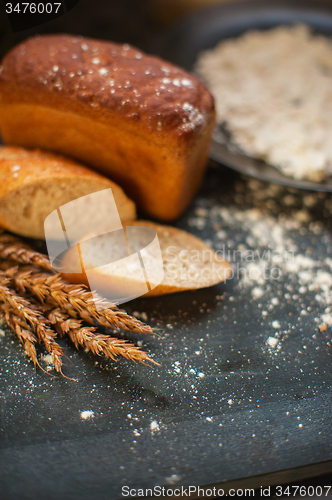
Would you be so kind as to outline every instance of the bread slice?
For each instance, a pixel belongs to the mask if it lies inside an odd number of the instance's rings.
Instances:
[[[205,170],[212,134],[215,124],[214,100],[207,88],[193,75],[157,57],[148,55],[131,46],[69,35],[59,34],[41,36],[25,40],[6,55],[0,67],[0,129],[5,144],[54,151],[76,159],[116,181],[145,213],[154,218],[169,221],[179,216],[187,207],[200,186]]]
[[[135,204],[129,199],[118,185],[106,178],[75,162],[61,156],[39,151],[29,151],[21,148],[11,147],[0,147],[0,226],[17,234],[33,238],[44,239],[44,221],[51,212],[58,209],[63,205],[80,197],[111,188],[121,221],[127,221],[136,218]],[[104,207],[95,205],[90,214],[92,218],[97,211],[99,216]]]
[[[110,245],[107,234],[96,236],[91,235],[79,244],[80,252],[74,245],[64,256],[60,265],[63,270],[79,268],[78,255],[80,254],[81,264],[85,272],[81,273],[62,273],[65,278],[75,283],[84,283],[104,297],[113,300],[122,296],[121,302],[140,295],[153,296],[208,287],[224,281],[231,276],[231,266],[202,241],[198,238],[180,229],[140,220],[125,223],[127,245],[120,232],[115,234]],[[161,261],[159,258],[157,246],[147,246],[148,241],[153,239],[154,230],[157,234],[161,252]],[[142,274],[142,260],[145,270]],[[138,250],[141,258],[137,258]],[[148,229],[153,231],[148,235]]]

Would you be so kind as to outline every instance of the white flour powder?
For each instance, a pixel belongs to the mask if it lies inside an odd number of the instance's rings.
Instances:
[[[308,179],[319,181],[332,173],[332,55],[332,45],[330,40],[326,37],[311,34],[308,27],[301,25],[290,27],[280,27],[266,31],[255,31],[249,32],[238,38],[220,42],[214,49],[204,52],[199,56],[196,66],[196,71],[203,79],[215,97],[218,121],[225,124],[227,129],[231,132],[233,141],[251,156],[262,159],[277,167],[286,175],[299,179]]]

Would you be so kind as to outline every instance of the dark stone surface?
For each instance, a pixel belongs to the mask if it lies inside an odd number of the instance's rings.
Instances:
[[[162,338],[128,335],[135,340],[142,340],[145,347],[161,364],[161,368],[134,366],[123,360],[113,363],[75,349],[69,342],[61,341],[68,359],[64,371],[67,376],[77,378],[77,382],[50,376],[32,367],[14,334],[6,329],[5,337],[0,336],[0,499],[120,499],[122,485],[140,488],[161,485],[200,485],[223,481],[258,488],[261,484],[282,483],[309,476],[332,471],[331,328],[319,331],[326,306],[321,289],[299,292],[299,277],[283,268],[280,280],[268,279],[261,284],[244,281],[248,266],[232,252],[240,248],[263,251],[278,244],[272,228],[285,224],[284,243],[315,262],[316,276],[319,269],[331,272],[326,260],[332,253],[331,194],[315,194],[309,205],[308,192],[283,188],[274,189],[267,183],[253,184],[234,172],[212,164],[199,196],[176,225],[210,241],[211,246],[230,252],[233,268],[244,267],[244,273],[226,283],[209,289],[152,299],[139,299],[124,306],[130,312],[146,312],[148,324],[161,328]],[[0,3],[0,51],[3,55],[14,43],[37,32],[68,32],[131,43],[146,49],[159,28],[151,14],[147,1],[122,1],[82,0],[68,14],[37,29],[12,35]],[[260,208],[263,237],[253,235],[250,211]],[[323,479],[309,480],[305,484],[329,484],[327,475]],[[82,420],[81,411],[94,411],[94,419]],[[307,219],[291,225],[301,211],[307,212]],[[278,340],[276,348],[270,348],[267,340],[272,337]],[[261,298],[252,293],[256,287],[263,291]],[[279,321],[280,328],[272,327],[273,321]]]
[[[299,285],[295,276],[284,271],[280,280],[269,279],[259,286],[265,293],[259,300],[251,293],[258,283],[245,284],[244,276],[209,289],[150,299],[138,299],[125,305],[126,311],[146,313],[149,323],[162,329],[162,337],[141,337],[146,348],[161,364],[161,368],[136,366],[122,360],[115,364],[74,349],[69,343],[62,341],[68,359],[64,371],[67,376],[77,378],[78,382],[53,377],[33,368],[12,332],[0,338],[1,430],[0,474],[2,482],[2,498],[81,498],[120,498],[122,485],[140,488],[171,484],[205,484],[234,480],[327,461],[332,465],[331,328],[320,333],[317,322],[327,306],[314,298],[317,291],[309,291],[300,297],[284,299],[291,283],[295,292]],[[220,243],[216,235],[216,217],[222,231],[226,232],[223,242],[229,251],[245,243],[252,231],[247,224],[250,213],[258,205],[263,218],[273,225],[302,209],[308,193],[280,187],[271,210],[271,185],[244,180],[229,170],[211,166],[201,193],[177,225],[207,239],[216,249]],[[330,194],[317,195],[315,206],[308,210],[312,225],[301,223],[284,236],[297,247],[296,255],[304,253],[315,243],[315,264],[324,267],[331,238],[331,218],[326,209],[330,201]],[[276,333],[271,323],[278,319],[278,348],[271,349],[266,340]],[[82,420],[81,411],[94,411],[94,419]],[[242,220],[240,226],[229,221],[230,215]],[[291,193],[293,206],[283,203]],[[279,297],[279,304],[270,308],[274,297]],[[318,237],[312,230],[321,227]],[[303,316],[300,311],[309,307],[309,311]],[[139,335],[129,334],[130,338],[138,340]],[[258,477],[255,487],[259,487],[262,479]],[[289,471],[284,480],[292,480]],[[264,246],[257,241],[261,251]]]

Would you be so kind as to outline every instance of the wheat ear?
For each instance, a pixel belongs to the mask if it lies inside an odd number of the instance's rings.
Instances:
[[[4,272],[0,271],[0,300],[6,307],[8,311],[28,324],[34,332],[40,342],[44,343],[45,347],[52,357],[55,369],[57,372],[62,373],[62,363],[61,356],[64,354],[61,348],[55,341],[56,334],[50,327],[50,322],[37,310],[32,308],[30,302],[17,294],[7,286],[10,281]]]
[[[83,346],[98,356],[103,355],[114,360],[119,355],[131,361],[144,363],[148,361],[157,365],[159,364],[150,358],[147,354],[138,347],[126,340],[116,338],[96,333],[96,328],[92,327],[86,327],[82,326],[82,321],[71,317],[65,312],[58,308],[52,309],[50,307],[47,317],[53,324],[60,336],[68,335],[76,347]],[[47,308],[50,306],[46,304],[45,307]]]
[[[84,320],[91,324],[97,323],[102,326],[107,328],[153,334],[153,329],[136,318],[129,315],[124,311],[119,309],[115,306],[100,311],[96,309],[96,300],[99,304],[103,304],[103,299],[96,297],[83,285],[74,285],[66,283],[59,274],[55,275],[34,274],[30,271],[16,271],[11,274],[6,271],[6,275],[10,277],[14,280],[16,286],[23,292],[28,292],[32,294],[42,303],[47,302],[52,303],[60,308],[69,312],[74,311]]]
[[[15,314],[14,309],[5,304],[1,304],[0,308],[3,312],[7,324],[17,335],[22,344],[25,351],[28,356],[36,367],[36,365],[40,366],[37,359],[37,354],[35,346],[37,339],[34,334],[32,329],[25,320]]]
[[[80,317],[92,325],[96,321],[101,325],[108,328],[118,328],[129,331],[153,334],[155,333],[152,328],[115,306],[99,311],[96,309],[95,304],[103,305],[103,299],[89,292],[85,286],[70,285],[63,280],[59,274],[52,277],[46,275],[49,279],[44,288],[53,287],[52,292],[52,299],[61,307],[72,308],[79,313]],[[53,269],[48,258],[42,254],[31,249],[23,241],[16,237],[6,233],[0,234],[0,259],[5,259],[17,262],[22,265],[26,264],[39,267],[49,272],[54,273]],[[26,285],[34,288],[34,292],[39,293],[41,301],[41,296],[45,294],[45,289],[43,292],[35,281],[34,284],[25,282]],[[41,275],[41,282],[44,278]],[[42,297],[42,302],[46,299]]]
[[[24,244],[20,239],[6,233],[2,233],[4,234],[0,234],[0,260],[10,260],[14,261],[19,264],[35,265],[43,269],[53,273],[54,272],[49,260],[46,256],[29,248],[28,245]]]

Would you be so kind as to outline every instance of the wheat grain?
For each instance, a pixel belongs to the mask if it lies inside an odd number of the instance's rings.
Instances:
[[[47,257],[35,251],[30,248],[17,238],[11,235],[5,233],[0,235],[0,260],[11,260],[16,262],[20,264],[30,264],[35,265],[50,272],[54,272],[50,263]]]
[[[0,308],[3,313],[8,326],[16,333],[23,346],[26,353],[30,358],[35,366],[37,365],[40,366],[37,359],[37,354],[35,346],[37,339],[34,334],[30,326],[18,316],[14,313],[12,309],[7,305],[1,304]]]
[[[104,354],[105,356],[114,360],[119,355],[134,362],[140,362],[144,364],[146,360],[155,364],[159,364],[153,360],[143,351],[138,347],[126,340],[116,338],[96,333],[96,328],[92,327],[86,327],[82,326],[82,321],[71,317],[65,312],[58,308],[54,309],[50,308],[47,316],[50,322],[54,324],[57,331],[61,336],[68,335],[77,348],[81,346],[86,348],[95,354],[100,355]]]
[[[56,341],[57,332],[60,336],[68,335],[76,347],[82,346],[99,356],[103,355],[114,360],[119,356],[135,362],[144,363],[148,361],[157,365],[145,352],[129,341],[96,332],[96,326],[83,326],[83,321],[93,325],[97,324],[115,331],[122,330],[154,334],[152,328],[115,306],[97,311],[96,304],[101,307],[105,304],[102,298],[92,294],[85,285],[75,285],[67,283],[59,274],[55,274],[48,259],[43,255],[31,249],[20,239],[0,231],[0,261],[2,270],[0,270],[0,307],[4,312],[7,323],[16,333],[34,364],[39,366],[35,344],[39,342],[44,344],[47,350],[52,356],[55,370],[62,374],[62,361],[63,351]],[[13,262],[19,265],[13,268]],[[16,288],[18,294],[12,288]]]
[[[27,291],[35,296],[42,303],[46,301],[55,305],[68,312],[75,311],[82,319],[91,324],[97,321],[100,325],[108,328],[139,332],[140,333],[154,333],[153,329],[136,318],[129,315],[115,306],[100,311],[96,309],[96,300],[99,304],[103,304],[103,299],[96,297],[83,285],[79,286],[66,283],[59,275],[32,274],[31,271],[17,271],[11,274],[6,271],[6,275],[11,277],[14,281],[16,286],[23,292]]]
[[[49,327],[50,323],[42,314],[41,312],[31,307],[31,302],[16,294],[16,292],[7,287],[7,286],[10,281],[4,272],[0,271],[0,301],[7,307],[9,311],[13,313],[27,323],[33,330],[40,342],[44,343],[47,350],[52,356],[54,365],[56,371],[62,373],[62,362],[61,357],[63,354],[62,348],[55,342],[56,333]]]

